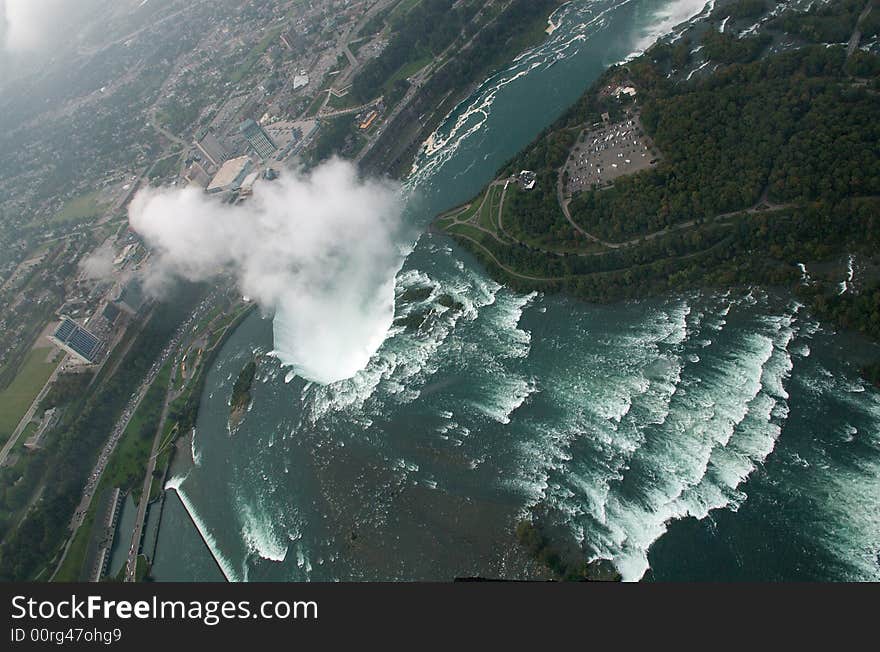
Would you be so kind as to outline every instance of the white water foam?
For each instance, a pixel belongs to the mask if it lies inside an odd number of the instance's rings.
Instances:
[[[192,502],[182,488],[187,476],[174,476],[165,483],[165,490],[175,490],[184,508],[187,512],[206,545],[210,553],[227,580],[231,582],[237,582],[244,581],[244,577],[237,572],[232,563],[220,550],[219,544],[213,534],[200,517]]]
[[[757,323],[741,333],[721,351],[715,344],[695,364],[686,352],[692,339],[698,347],[702,312],[692,314],[685,304],[672,304],[660,313],[649,317],[641,333],[633,332],[608,340],[609,351],[592,362],[580,363],[601,369],[600,383],[583,379],[553,388],[553,395],[568,398],[558,409],[569,416],[567,427],[550,427],[542,440],[524,445],[523,487],[533,492],[530,503],[545,502],[562,515],[574,534],[599,557],[612,559],[626,580],[639,580],[648,568],[647,554],[652,543],[666,531],[668,521],[688,515],[704,519],[713,508],[736,509],[746,497],[739,487],[773,449],[788,411],[783,383],[793,369],[788,347],[795,335],[794,319],[795,311]],[[730,303],[722,299],[706,320],[708,326],[728,313]],[[621,402],[630,404],[626,412],[607,408]],[[631,365],[615,369],[622,359]]]
[[[677,0],[657,10],[653,15],[651,22],[645,27],[639,36],[635,48],[626,60],[630,60],[642,54],[659,39],[672,34],[672,40],[676,40],[688,25],[696,19],[701,18],[711,12],[714,5],[714,0]],[[682,25],[678,31],[674,29]]]
[[[277,520],[271,517],[265,503],[255,507],[243,500],[239,500],[236,511],[241,523],[243,539],[249,551],[257,555],[262,559],[280,563],[284,561],[287,555],[288,547],[284,540],[284,536],[277,531]]]

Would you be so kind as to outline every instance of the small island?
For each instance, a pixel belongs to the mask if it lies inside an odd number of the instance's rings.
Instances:
[[[255,375],[257,364],[256,360],[251,360],[241,369],[233,387],[233,391],[230,403],[229,427],[231,431],[236,429],[241,422],[251,402],[251,388]]]

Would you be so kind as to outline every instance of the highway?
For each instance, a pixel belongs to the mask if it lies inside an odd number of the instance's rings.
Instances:
[[[174,391],[175,370],[172,370],[168,388],[166,393],[160,420],[157,427],[147,465],[139,503],[126,563],[125,582],[132,582],[136,581],[137,560],[140,548],[140,544],[147,510],[149,503],[154,471],[170,405],[183,391]]]
[[[81,499],[69,525],[71,533],[60,559],[50,581],[61,567],[78,530],[83,524],[106,466],[121,437],[138,407],[163,366],[178,348],[183,337],[190,332],[195,321],[206,312],[210,304],[206,298],[178,329],[151,367],[145,378],[132,395],[101,451],[96,464],[85,485]]]

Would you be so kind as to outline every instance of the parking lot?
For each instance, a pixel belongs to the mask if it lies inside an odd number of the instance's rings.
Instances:
[[[615,123],[606,123],[583,132],[573,149],[566,164],[568,178],[566,192],[570,195],[608,184],[618,177],[649,168],[656,164],[658,157],[653,150],[651,142],[644,134],[637,114],[630,114],[622,121]]]

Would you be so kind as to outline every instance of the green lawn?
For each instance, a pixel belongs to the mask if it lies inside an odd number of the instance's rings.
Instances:
[[[409,62],[403,65],[387,80],[383,86],[383,90],[388,93],[396,81],[408,78],[421,70],[426,66],[430,64],[433,60],[433,56],[426,56]]]
[[[406,15],[408,12],[421,2],[421,0],[401,0],[394,9],[393,9],[388,18],[388,24],[394,24],[399,19]]]
[[[60,357],[53,362],[47,364],[46,360],[51,348],[33,348],[28,353],[18,373],[8,387],[0,392],[0,440],[5,442],[14,431],[21,419],[60,361]]]
[[[333,94],[330,95],[330,99],[328,104],[332,109],[339,110],[351,108],[358,105],[358,102],[350,92],[340,97]]]
[[[104,212],[105,205],[98,201],[99,192],[95,191],[80,196],[67,201],[62,208],[53,218],[53,222],[79,222],[97,218]]]
[[[323,103],[326,96],[326,92],[322,91],[314,98],[307,111],[306,114],[309,117],[316,115],[320,109]]]
[[[77,532],[65,558],[55,577],[54,582],[75,582],[80,581],[80,575],[87,550],[94,519],[95,506],[98,502],[94,500],[83,523]]]
[[[108,487],[119,487],[132,490],[136,496],[140,491],[143,477],[160,417],[170,378],[170,360],[163,368],[133,415],[116,448],[101,478],[101,485]]]
[[[23,430],[20,436],[20,442],[26,442],[30,437],[34,435],[38,428],[38,424],[32,421],[27,424],[27,425]]]
[[[169,176],[177,170],[180,157],[177,153],[159,160],[157,160],[151,168],[148,176],[152,180],[163,178]]]

